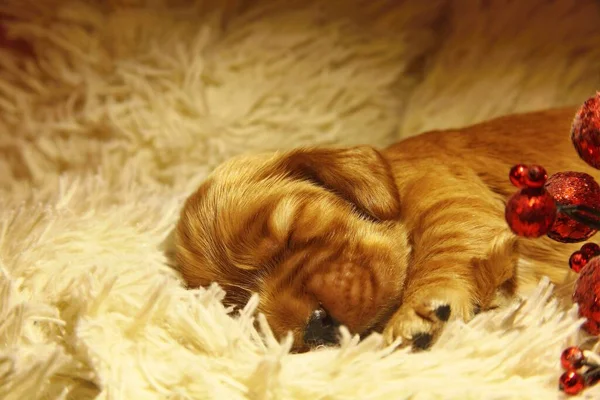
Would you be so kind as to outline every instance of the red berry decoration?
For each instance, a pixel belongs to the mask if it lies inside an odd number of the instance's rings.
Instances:
[[[538,165],[534,165],[530,167],[529,166],[525,180],[526,186],[530,188],[539,188],[543,187],[547,180],[548,176],[546,170],[542,167]]]
[[[533,238],[545,235],[556,241],[570,243],[585,241],[595,234],[600,228],[600,186],[589,174],[569,171],[556,173],[549,178],[545,169],[538,165],[517,164],[510,169],[509,178],[512,184],[521,189],[508,200],[505,210],[505,218],[512,231],[519,236]],[[600,245],[593,243],[587,243],[569,257],[569,267],[579,274],[572,300],[579,305],[579,315],[586,319],[582,329],[593,335],[600,335]],[[581,158],[596,169],[600,169],[600,92],[593,97],[587,100],[577,113],[572,125],[571,135],[574,146]],[[576,395],[587,387],[600,381],[600,366],[586,359],[582,350],[574,346],[564,350],[561,355],[561,364],[566,371],[559,378],[559,389],[569,395]]]
[[[522,189],[527,187],[527,178],[529,171],[528,167],[523,164],[517,164],[511,168],[509,174],[509,178],[512,184],[518,188]]]
[[[575,395],[581,392],[585,387],[585,381],[583,376],[574,371],[567,371],[563,373],[559,379],[559,389],[565,393],[571,395]]]
[[[571,269],[575,272],[579,273],[581,269],[585,266],[590,259],[599,255],[600,255],[600,246],[594,243],[586,243],[577,251],[572,254],[569,259],[569,265]]]
[[[579,273],[583,267],[587,264],[588,260],[588,258],[586,254],[585,254],[581,251],[576,251],[570,256],[569,261],[569,265],[572,270],[577,273]]]
[[[545,234],[555,241],[569,243],[585,241],[595,234],[600,228],[600,186],[589,174],[577,172],[559,172],[549,178],[545,169],[537,165],[517,164],[511,168],[509,175],[511,183],[520,190],[509,199],[505,209],[505,218],[512,231],[519,236],[534,238]],[[569,257],[569,267],[579,274],[572,300],[579,305],[579,315],[586,319],[582,329],[593,335],[600,335],[600,245],[593,243],[587,243]],[[600,170],[600,92],[585,102],[577,112],[571,127],[571,138],[577,152],[582,159],[593,167]],[[594,385],[600,381],[600,366],[586,359],[583,352],[579,347],[573,346],[564,350],[561,355],[561,364],[566,371],[559,378],[559,389],[569,395],[577,395],[588,386]]]
[[[545,188],[559,205],[567,206],[580,205],[588,206],[596,209],[600,209],[600,187],[593,177],[588,174],[579,172],[559,172],[550,176],[545,185]],[[559,212],[553,225],[548,235],[552,239],[560,242],[569,243],[573,243],[587,240],[598,231],[582,223],[576,221],[564,213]]]
[[[505,218],[512,231],[517,235],[530,238],[540,237],[548,232],[552,226],[556,217],[557,211],[553,198],[544,189],[522,189],[511,197],[508,202],[505,211]]]
[[[572,346],[564,350],[561,355],[561,364],[564,369],[568,371],[571,370],[576,370],[582,367],[585,360],[583,352],[580,348],[576,346]]]
[[[585,264],[581,270],[575,287],[575,291],[573,295],[573,301],[579,305],[579,315],[587,319],[583,326],[586,331],[592,335],[596,335],[600,334],[600,257],[594,257]]]
[[[580,251],[587,256],[588,260],[596,256],[600,255],[600,247],[598,244],[589,242],[585,244],[581,247]]]
[[[586,100],[582,106],[577,112],[571,127],[571,139],[580,158],[596,169],[600,169],[600,93],[596,93],[596,95]]]
[[[518,188],[522,189],[525,188],[542,188],[548,177],[546,170],[542,166],[536,165],[529,166],[522,164],[517,164],[510,169],[509,178],[512,184]]]

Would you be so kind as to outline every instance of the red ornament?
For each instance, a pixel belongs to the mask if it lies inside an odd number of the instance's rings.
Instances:
[[[593,177],[585,173],[569,171],[571,172],[559,172],[550,176],[545,185],[545,189],[549,192],[557,203],[564,206],[577,205],[583,205],[598,209],[600,206],[600,187]],[[560,211],[548,235],[552,239],[560,242],[569,243],[573,243],[587,240],[598,231],[574,220]]]
[[[556,217],[557,210],[553,198],[543,189],[531,189],[527,188],[519,191],[510,198],[505,209],[505,218],[512,231],[519,236],[534,238],[539,237],[547,233],[553,224]]]
[[[561,355],[561,364],[564,369],[568,371],[571,370],[576,370],[582,367],[585,360],[583,352],[579,347],[573,346],[564,350]]]
[[[527,175],[525,181],[527,187],[532,188],[539,188],[543,187],[547,180],[548,176],[546,170],[542,167],[538,165],[534,165],[529,167]]]
[[[593,207],[600,204],[600,186],[591,175],[581,172],[568,171],[566,172],[559,172],[552,175],[547,181],[545,185],[546,190],[550,193],[559,204],[566,205],[586,205]]]
[[[594,257],[585,264],[581,270],[575,287],[575,291],[573,295],[573,301],[579,305],[579,315],[587,319],[583,326],[586,331],[592,335],[596,335],[600,334],[600,257]]]
[[[511,168],[509,174],[509,178],[512,184],[518,188],[522,189],[527,187],[527,177],[529,170],[527,166],[523,164],[517,164]]]
[[[570,256],[569,261],[569,265],[571,269],[575,272],[579,273],[581,269],[585,266],[590,259],[599,255],[600,255],[600,246],[594,243],[589,242],[583,245],[580,250],[576,251]]]
[[[570,256],[569,261],[569,265],[572,270],[577,273],[579,273],[583,267],[587,264],[588,260],[588,256],[582,252],[580,251],[576,251]]]
[[[536,165],[529,166],[522,164],[517,164],[510,169],[509,178],[512,184],[518,188],[522,189],[525,188],[542,188],[548,177],[546,170],[542,166]]]
[[[585,244],[581,247],[580,251],[587,256],[588,260],[598,255],[600,255],[600,247],[598,244],[590,242]]]
[[[575,395],[581,392],[585,387],[585,381],[583,376],[574,371],[567,371],[563,373],[559,379],[559,389],[565,393],[571,395]]]
[[[596,93],[596,95],[586,100],[582,106],[577,112],[571,127],[571,139],[580,158],[596,169],[600,169],[600,93]]]

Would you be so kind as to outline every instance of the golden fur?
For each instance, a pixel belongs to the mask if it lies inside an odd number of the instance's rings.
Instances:
[[[517,289],[526,290],[545,275],[561,287],[558,293],[568,293],[574,275],[568,271],[568,257],[579,245],[559,244],[547,238],[529,240],[512,235],[504,219],[505,200],[517,190],[508,181],[508,170],[516,163],[541,164],[551,173],[567,170],[593,171],[578,158],[568,135],[575,109],[562,109],[504,117],[463,129],[428,133],[410,138],[381,151],[368,146],[340,149],[312,148],[280,153],[237,157],[217,168],[202,186],[185,203],[176,232],[178,267],[191,288],[217,281],[227,292],[227,302],[241,306],[254,291],[260,294],[260,311],[265,314],[277,336],[292,331],[297,349],[306,348],[303,333],[313,312],[320,308],[355,333],[362,334],[381,329],[389,343],[399,337],[424,348],[433,340],[449,317],[468,320],[478,311],[496,307],[511,299]]]

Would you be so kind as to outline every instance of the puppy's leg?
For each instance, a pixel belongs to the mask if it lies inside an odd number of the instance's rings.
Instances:
[[[433,173],[421,175],[419,179],[405,185],[402,192],[403,218],[412,236],[413,252],[400,307],[388,323],[384,331],[384,337],[390,343],[400,336],[405,344],[412,343],[413,347],[424,349],[430,345],[446,322],[452,318],[470,319],[479,310],[491,307],[499,289],[505,288],[509,290],[514,277],[516,261],[515,251],[516,239],[511,235],[504,218],[504,203],[501,196],[494,193],[473,173],[467,170],[456,173],[456,168],[444,168]]]

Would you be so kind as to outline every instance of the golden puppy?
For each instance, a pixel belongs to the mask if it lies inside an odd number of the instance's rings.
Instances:
[[[242,306],[254,291],[260,294],[260,308],[278,336],[293,332],[296,350],[335,342],[339,324],[345,325],[351,332],[363,335],[380,330],[389,342],[399,337],[418,348],[427,348],[449,318],[470,319],[476,312],[501,305],[518,293],[534,287],[542,276],[547,276],[556,284],[569,286],[574,275],[569,272],[568,256],[580,246],[561,244],[546,238],[530,240],[514,236],[504,220],[505,201],[517,190],[508,181],[509,168],[516,163],[541,164],[551,173],[568,170],[594,172],[578,157],[570,141],[569,130],[576,109],[564,109],[504,117],[460,130],[433,132],[406,139],[382,151],[366,146],[342,149],[310,148],[281,153],[237,157],[219,167],[185,203],[176,231],[177,266],[191,288],[217,281],[227,292],[227,302]]]

